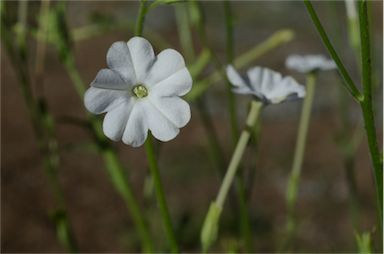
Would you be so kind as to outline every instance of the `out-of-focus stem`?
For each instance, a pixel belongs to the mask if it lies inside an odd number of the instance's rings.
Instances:
[[[27,12],[28,8],[27,1],[21,1],[19,7],[19,20],[16,33],[17,39],[16,45],[12,44],[11,33],[5,24],[4,9],[1,9],[1,37],[12,63],[18,73],[19,81],[23,97],[27,106],[38,143],[39,150],[43,157],[43,164],[44,170],[49,180],[49,184],[53,195],[56,208],[53,218],[56,228],[58,241],[70,252],[76,252],[77,249],[66,211],[64,196],[58,177],[57,170],[59,166],[59,155],[57,141],[54,135],[54,130],[53,119],[46,109],[45,105],[41,102],[36,101],[32,93],[31,86],[31,82],[32,78],[29,74],[27,58],[26,38],[27,24]]]
[[[229,0],[223,1],[224,7],[226,34],[226,47],[227,63],[232,65],[234,57],[234,49],[233,26],[233,20],[231,6]],[[236,99],[232,90],[232,84],[228,81],[226,82],[227,86],[228,108],[230,116],[231,130],[232,138],[232,142],[234,145],[237,141],[239,135],[236,107]]]
[[[147,0],[140,0],[140,6],[139,11],[136,22],[135,35],[138,36],[142,36],[144,21],[145,21],[145,17],[147,10]]]
[[[145,143],[145,147],[150,171],[151,171],[151,175],[154,182],[155,191],[159,208],[165,229],[166,234],[168,239],[172,254],[173,253],[178,253],[178,246],[176,238],[171,220],[167,203],[164,192],[159,170],[157,163],[157,160],[155,156],[151,134],[149,134]]]
[[[203,251],[207,251],[212,244],[213,244],[217,237],[218,226],[221,212],[222,210],[227,196],[236,174],[237,170],[239,166],[246,147],[248,142],[251,135],[251,131],[254,127],[258,118],[261,109],[263,104],[257,101],[252,101],[250,110],[246,121],[246,125],[244,129],[241,134],[237,144],[226,172],[226,174],[220,187],[216,200],[212,203],[206,216],[204,222],[201,232],[201,242],[203,249]]]
[[[242,132],[235,149],[230,162],[216,200],[216,204],[220,207],[223,207],[225,200],[240,162],[251,134],[251,131],[254,127],[256,123],[260,110],[262,106],[262,103],[257,101],[252,101],[250,111],[247,117],[246,126]]]
[[[286,240],[283,244],[283,249],[290,245],[291,241],[294,236],[296,225],[294,210],[296,204],[299,181],[302,169],[302,166],[306,144],[306,139],[310,121],[311,112],[315,90],[315,75],[316,74],[312,73],[307,74],[307,78],[306,95],[303,103],[298,132],[295,151],[291,173],[289,179],[287,186],[286,197],[287,214],[286,229]]]
[[[240,229],[245,245],[245,250],[248,252],[252,252],[251,249],[252,246],[251,227],[246,200],[245,193],[245,189],[243,177],[243,170],[240,170],[238,174],[236,174],[236,181],[235,181],[237,197],[240,215],[240,224],[239,222]],[[224,7],[224,11],[226,32],[226,46],[227,64],[233,64],[234,56],[234,41],[233,18],[230,1],[228,0],[224,0],[223,3]],[[235,145],[237,141],[239,133],[236,106],[236,98],[232,90],[232,85],[227,79],[226,83],[228,102],[228,109],[230,117],[232,140],[233,145]]]

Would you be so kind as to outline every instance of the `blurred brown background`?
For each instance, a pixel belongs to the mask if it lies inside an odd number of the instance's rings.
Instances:
[[[63,186],[70,217],[81,252],[130,252],[139,250],[133,244],[136,240],[129,213],[110,183],[100,156],[92,152],[65,149],[68,145],[90,141],[90,135],[82,129],[59,121],[62,116],[85,117],[85,110],[54,50],[50,46],[48,50],[44,79],[49,108],[57,121],[57,133],[61,150],[60,180]],[[1,247],[3,252],[64,252],[55,237],[55,230],[48,213],[52,208],[52,198],[26,108],[20,92],[16,75],[3,48],[1,52],[1,142],[2,224]],[[337,72],[320,72],[300,185],[297,210],[299,222],[296,250],[303,252],[355,252],[354,232],[348,208],[348,192],[341,152],[335,141],[337,132],[341,129],[339,103],[340,92],[346,93],[340,86],[340,79]],[[192,104],[192,119],[175,140],[164,145],[159,163],[172,216],[186,253],[199,251],[199,231],[210,201],[215,197],[220,181],[207,152],[206,136],[198,114]],[[274,252],[285,217],[285,186],[291,167],[301,103],[301,101],[268,107],[263,113],[261,137],[251,202],[251,211],[255,250],[262,252]],[[283,65],[288,54],[327,54],[301,1],[237,1],[232,3],[235,21],[236,55],[241,54],[279,29],[288,28],[295,30],[295,39],[253,62],[294,76],[304,84],[304,76],[289,72]],[[104,68],[106,52],[112,43],[119,40],[128,41],[133,32],[127,27],[108,31],[101,35],[80,41],[75,45],[77,65],[85,82],[90,83],[99,69]],[[102,15],[118,21],[124,20],[134,22],[138,8],[137,2],[121,1],[117,2],[69,1],[66,15],[72,29],[92,24],[91,17]],[[147,171],[144,148],[135,149],[116,142],[120,157],[127,167],[135,191],[150,219],[151,226],[160,245],[165,245],[155,200],[142,200]],[[348,45],[344,2],[315,2],[319,15],[353,77],[359,79],[358,69],[352,51]],[[356,163],[360,208],[359,228],[369,231],[375,223],[374,189],[367,146],[365,137],[356,154]],[[377,121],[382,139],[382,1],[370,2],[373,52],[376,82]],[[148,28],[160,35],[176,49],[180,50],[173,6],[161,6],[150,12],[145,22],[144,37]],[[207,96],[219,135],[227,156],[231,154],[229,135],[229,125],[224,84],[220,83],[209,89]],[[209,41],[224,62],[225,36],[222,2],[204,2]],[[228,222],[223,222],[219,246],[226,246],[234,239],[235,227]],[[360,112],[350,97],[351,132],[360,119]],[[247,108],[245,97],[238,97],[239,122],[243,123]],[[29,19],[33,20],[39,8],[39,2],[30,2]],[[228,205],[225,215],[226,221],[236,222],[236,218],[232,218]],[[243,161],[254,161],[254,155],[247,153]],[[29,45],[33,48],[34,42],[31,36]],[[17,2],[6,2],[15,7]],[[157,52],[163,49],[155,46]]]

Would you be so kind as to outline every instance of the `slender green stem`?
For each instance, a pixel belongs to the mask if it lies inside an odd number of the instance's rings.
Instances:
[[[262,106],[262,103],[257,101],[251,101],[251,108],[246,121],[246,127],[242,132],[235,149],[225,175],[223,182],[221,186],[216,200],[216,204],[220,207],[223,207],[225,200],[239,165],[242,157],[245,151],[245,149],[251,134],[251,131],[254,127],[256,123],[260,110]]]
[[[344,80],[344,85],[345,87],[355,99],[359,102],[363,100],[363,96],[357,88],[349,74],[334,48],[327,35],[313,7],[311,2],[308,0],[304,0],[304,3],[311,18],[318,31],[323,42],[325,46],[335,62],[341,75]]]
[[[243,178],[243,170],[240,170],[238,174],[236,174],[236,188],[237,198],[239,210],[240,223],[239,224],[241,233],[245,244],[245,248],[246,252],[252,252],[252,242],[250,218],[249,219],[248,207],[246,202],[244,181]],[[230,0],[223,0],[224,7],[224,11],[226,32],[226,46],[227,64],[233,64],[234,56],[234,39],[233,18]],[[239,134],[236,106],[236,98],[232,90],[232,84],[228,81],[226,82],[227,86],[228,109],[230,116],[231,131],[232,137],[232,142],[234,146],[237,141]]]
[[[170,246],[172,253],[178,253],[178,247],[173,227],[166,200],[161,179],[157,162],[154,151],[152,139],[151,134],[148,134],[148,137],[145,143],[145,147],[150,170],[154,183],[156,195],[159,207],[166,233]]]
[[[291,240],[293,239],[296,226],[295,218],[294,213],[294,209],[296,204],[299,181],[302,169],[302,165],[305,151],[307,134],[309,126],[311,113],[313,102],[315,90],[315,75],[316,74],[312,73],[307,74],[307,78],[306,95],[303,103],[298,132],[295,151],[292,168],[289,180],[287,185],[286,198],[287,212],[286,231],[286,235],[287,239],[283,244],[283,249],[290,245]]]
[[[234,49],[233,26],[233,18],[232,14],[231,7],[229,0],[226,0],[223,2],[224,6],[226,34],[226,47],[227,63],[232,65],[234,57]],[[236,99],[232,90],[232,84],[228,81],[226,81],[227,87],[228,107],[230,115],[231,131],[233,144],[236,144],[239,134],[237,117],[236,106]]]
[[[154,184],[156,195],[158,205],[165,229],[166,233],[172,253],[177,253],[179,252],[176,238],[169,211],[163,188],[159,170],[155,153],[151,134],[149,133],[146,141],[145,146],[148,164]],[[147,9],[146,0],[141,0],[139,12],[136,23],[136,27],[135,36],[142,36],[143,25]]]
[[[242,132],[237,144],[229,165],[227,169],[226,174],[220,187],[216,200],[212,202],[204,221],[201,232],[201,241],[202,247],[204,252],[206,252],[212,244],[216,241],[219,221],[222,209],[227,196],[234,179],[242,157],[245,151],[248,142],[251,135],[251,132],[255,125],[261,109],[263,104],[257,101],[252,101],[251,106],[246,122],[246,126]]]
[[[141,0],[140,2],[140,6],[139,11],[136,22],[135,35],[138,36],[142,36],[143,31],[143,27],[145,19],[145,17],[147,10],[147,0]]]
[[[381,228],[383,215],[382,211],[383,203],[383,165],[377,141],[377,137],[374,117],[372,97],[372,77],[371,70],[372,68],[371,63],[370,40],[367,6],[367,1],[364,0],[359,2],[360,37],[361,41],[361,55],[362,77],[364,100],[360,102],[362,110],[368,142],[370,152],[374,170],[374,174],[376,189],[377,205],[379,220],[379,228]]]

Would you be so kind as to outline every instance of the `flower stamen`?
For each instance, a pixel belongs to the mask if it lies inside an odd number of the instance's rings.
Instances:
[[[148,91],[146,87],[144,85],[140,84],[138,85],[136,85],[132,90],[133,94],[138,98],[143,98],[147,96],[148,95]]]

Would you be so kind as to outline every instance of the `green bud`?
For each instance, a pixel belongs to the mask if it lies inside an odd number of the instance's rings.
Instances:
[[[222,208],[217,205],[216,202],[212,202],[204,222],[201,233],[201,243],[203,251],[206,252],[216,240],[217,238],[218,228],[218,224],[222,209]]]

